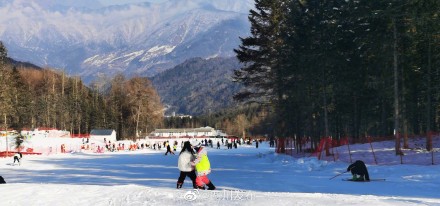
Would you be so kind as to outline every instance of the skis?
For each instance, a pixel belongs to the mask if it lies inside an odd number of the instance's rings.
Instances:
[[[383,179],[379,178],[380,179],[371,179],[368,181],[360,181],[349,179],[342,179],[342,181],[346,181],[357,182],[364,182],[379,181],[384,181],[387,179]]]
[[[21,164],[11,163],[6,163],[6,165],[13,166],[21,166]]]

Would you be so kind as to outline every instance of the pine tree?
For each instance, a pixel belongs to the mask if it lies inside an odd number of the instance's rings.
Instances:
[[[275,114],[281,114],[282,109],[280,102],[283,96],[284,79],[282,65],[279,61],[282,48],[284,44],[281,34],[283,29],[286,11],[290,1],[268,0],[255,0],[255,10],[250,10],[249,19],[251,23],[251,37],[241,38],[242,44],[235,51],[239,60],[244,66],[240,69],[235,71],[233,76],[234,80],[241,83],[245,86],[245,90],[240,92],[233,97],[238,100],[245,100],[250,102],[255,101],[264,104],[269,104],[276,108]],[[282,135],[284,132],[284,125],[282,117],[277,117],[274,123],[277,127],[275,131],[275,135]]]
[[[281,18],[280,5],[284,5],[280,1],[272,0],[256,0],[255,7],[257,9],[250,11],[249,20],[251,23],[251,37],[240,38],[242,43],[235,51],[238,59],[245,65],[240,69],[235,71],[234,76],[235,80],[247,86],[247,90],[239,93],[235,96],[236,99],[241,100],[248,99],[262,101],[271,101],[269,100],[275,97],[273,92],[274,86],[275,72],[277,64],[277,44],[280,44],[279,39],[279,25],[281,21],[279,18]]]
[[[1,41],[0,42],[0,108],[1,120],[0,122],[3,122],[3,125],[2,125],[5,130],[9,127],[11,114],[13,113],[13,91],[11,85],[12,85],[11,80],[11,71],[7,64],[7,50]]]

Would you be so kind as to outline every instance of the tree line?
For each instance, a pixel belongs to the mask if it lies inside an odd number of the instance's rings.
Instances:
[[[0,40],[0,121],[2,129],[12,128],[17,130],[44,127],[55,128],[69,131],[73,134],[83,134],[88,133],[93,129],[116,129],[118,139],[126,139],[143,137],[157,127],[163,125],[163,108],[159,97],[151,83],[147,78],[139,77],[128,79],[119,74],[111,79],[104,79],[92,83],[90,88],[84,85],[79,77],[68,77],[62,72],[49,69],[43,69],[28,67],[17,67],[7,59],[7,50]]]
[[[439,0],[383,0],[379,1],[359,0],[255,0],[255,8],[250,10],[251,36],[241,38],[241,45],[235,50],[237,57],[244,66],[234,72],[233,79],[246,87],[233,97],[243,102],[257,102],[267,109],[272,128],[271,135],[278,137],[296,137],[309,136],[316,141],[323,137],[339,138],[346,137],[360,138],[367,136],[394,136],[396,140],[396,153],[400,152],[401,144],[400,140],[403,135],[403,147],[407,147],[407,135],[438,133],[440,122],[440,47]],[[428,135],[426,149],[432,150],[432,143]]]

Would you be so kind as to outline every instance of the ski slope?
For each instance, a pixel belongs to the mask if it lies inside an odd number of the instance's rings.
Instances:
[[[340,161],[324,161],[311,157],[295,158],[274,153],[274,149],[263,143],[258,149],[253,146],[243,146],[232,150],[208,148],[208,154],[213,172],[208,176],[217,187],[216,191],[201,191],[191,189],[191,181],[187,178],[182,189],[175,189],[178,176],[177,161],[178,155],[164,155],[165,149],[160,151],[148,149],[133,151],[96,153],[76,152],[61,154],[25,155],[21,165],[12,165],[12,158],[0,158],[0,174],[6,180],[7,184],[0,185],[1,205],[39,205],[200,205],[330,205],[334,206],[357,205],[440,205],[440,165],[413,165],[407,164],[381,165],[367,164],[371,178],[385,178],[387,181],[377,181],[364,183],[344,181],[341,179],[351,177],[347,172],[330,180],[334,176],[345,171],[349,163]],[[357,146],[353,145],[354,152]],[[391,145],[387,143],[383,146]]]

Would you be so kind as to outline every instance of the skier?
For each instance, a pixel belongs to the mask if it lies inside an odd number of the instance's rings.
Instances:
[[[364,162],[360,160],[358,160],[352,164],[348,166],[347,171],[351,171],[351,172],[353,176],[352,180],[355,181],[370,181],[370,180],[367,168]],[[359,178],[358,176],[359,174]]]
[[[174,155],[174,153],[171,149],[171,147],[169,143],[167,141],[166,146],[167,152],[165,154],[166,156],[169,152],[170,153]]]
[[[22,153],[18,152],[14,155],[14,159],[13,157],[14,161],[13,164],[15,164],[16,160],[20,166],[20,159],[22,159]]]
[[[187,142],[184,142],[183,147],[179,155],[178,162],[178,167],[180,171],[180,175],[177,182],[177,189],[181,189],[184,182],[184,181],[187,176],[192,180],[194,190],[195,189],[197,189],[196,179],[196,175],[194,167],[190,163],[195,160],[195,153],[193,149],[192,150],[191,145],[189,141],[185,141]]]
[[[176,142],[173,146],[173,149],[175,153],[177,150],[177,144]]]
[[[204,147],[202,147],[201,143],[193,139],[191,142],[191,144],[194,148],[197,153],[197,157],[196,158],[191,164],[195,166],[197,175],[196,182],[198,188],[201,189],[205,189],[205,185],[208,186],[208,190],[215,190],[215,187],[212,182],[208,179],[207,175],[211,172],[210,163],[208,158],[207,151]]]

